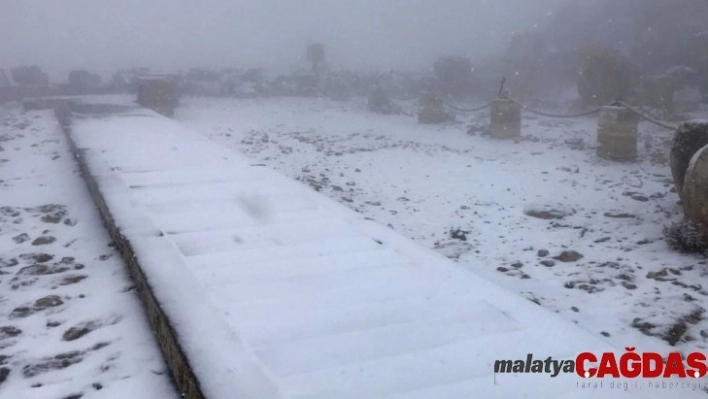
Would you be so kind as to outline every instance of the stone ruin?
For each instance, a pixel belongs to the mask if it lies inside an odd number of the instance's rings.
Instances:
[[[708,122],[693,121],[684,123],[677,129],[672,144],[670,158],[671,169],[675,185],[683,207],[686,218],[695,226],[704,242],[708,244]]]
[[[631,101],[636,97],[641,75],[640,70],[629,57],[614,49],[606,47],[592,45],[584,47],[580,53],[581,57],[580,72],[577,76],[577,92],[585,105],[605,105],[620,98],[625,101]]]
[[[618,106],[606,106],[601,109],[598,121],[597,141],[598,140],[597,154],[600,158],[616,161],[630,162],[636,160],[637,156],[637,145],[639,116],[632,111],[624,107]]]
[[[670,165],[673,179],[679,196],[682,202],[684,201],[684,183],[686,173],[692,158],[699,150],[708,144],[708,124],[697,122],[687,122],[680,125],[675,134],[672,143],[670,153]]]
[[[138,79],[137,86],[137,101],[140,105],[153,110],[163,115],[170,117],[174,117],[174,111],[178,103],[178,95],[177,78],[169,76],[151,76],[149,77],[142,77]]]
[[[445,112],[443,103],[439,96],[431,92],[424,92],[421,96],[419,101],[418,118],[418,122],[422,124],[439,124],[451,121],[452,117]]]
[[[88,94],[96,92],[99,88],[101,84],[101,78],[98,74],[93,74],[85,70],[75,70],[70,72],[68,79],[68,87],[69,94]]]
[[[48,74],[43,72],[38,66],[24,66],[12,68],[10,71],[12,78],[17,85],[22,86],[45,86],[49,84]]]
[[[148,68],[136,67],[135,68],[125,69],[113,74],[110,84],[111,92],[124,94],[127,93],[137,93],[138,80],[142,77],[150,76],[150,71]]]
[[[512,139],[519,138],[521,134],[521,106],[514,102],[505,98],[493,100],[490,115],[490,136],[495,139]]]

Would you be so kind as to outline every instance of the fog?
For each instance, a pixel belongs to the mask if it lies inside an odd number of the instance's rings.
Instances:
[[[555,8],[563,0],[200,0],[5,0],[0,3],[0,69],[21,65],[39,65],[49,72],[53,80],[64,79],[71,69],[90,69],[106,75],[120,68],[140,66],[171,72],[195,66],[214,67],[261,67],[286,71],[306,65],[303,51],[308,42],[321,42],[327,46],[327,60],[333,68],[372,69],[413,69],[430,68],[436,57],[446,54],[459,54],[476,60],[499,52],[507,45],[512,33],[533,30],[553,17]]]

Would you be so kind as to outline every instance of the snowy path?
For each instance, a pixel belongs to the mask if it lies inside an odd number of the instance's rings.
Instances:
[[[295,182],[166,119],[145,111],[109,116],[74,118],[73,137],[84,156],[116,223],[133,246],[150,283],[176,330],[206,397],[213,398],[468,398],[482,391],[485,398],[566,398],[597,397],[598,391],[577,389],[578,377],[569,373],[550,380],[548,375],[501,375],[493,376],[493,360],[525,358],[527,352],[569,360],[582,351],[601,352],[612,348],[597,335],[583,330],[556,315],[461,268],[448,259],[422,247]],[[637,397],[666,397],[664,392],[636,391]],[[602,397],[628,396],[624,391],[602,391]],[[698,392],[681,392],[687,399]]]
[[[17,399],[168,398],[176,397],[162,359],[119,255],[108,246],[110,242],[51,111],[23,112],[19,109],[6,106],[0,109],[0,398]]]
[[[368,113],[361,101],[335,102],[319,99],[260,99],[248,100],[187,98],[177,113],[178,120],[227,146],[306,184],[360,213],[452,259],[470,269],[597,334],[605,335],[616,347],[635,346],[667,351],[674,345],[684,351],[708,348],[708,320],[704,317],[708,297],[706,260],[672,252],[662,240],[662,228],[681,218],[667,162],[667,146],[672,134],[645,123],[640,124],[640,163],[622,164],[599,160],[595,154],[596,119],[591,117],[569,120],[547,119],[524,113],[522,142],[497,142],[482,135],[488,125],[488,111],[460,116],[461,124],[441,127],[419,125],[412,116],[384,116]],[[524,211],[556,209],[558,218],[546,220],[527,216]]]

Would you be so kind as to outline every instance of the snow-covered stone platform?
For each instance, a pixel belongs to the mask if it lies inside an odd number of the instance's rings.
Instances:
[[[554,314],[463,269],[446,258],[421,247],[300,184],[213,143],[206,138],[152,112],[136,108],[87,107],[74,115],[69,133],[112,234],[117,241],[125,241],[149,287],[155,303],[146,305],[163,314],[176,340],[188,366],[183,375],[178,369],[176,379],[182,390],[193,377],[191,396],[202,395],[208,399],[243,398],[513,398],[668,397],[664,389],[611,389],[607,379],[603,388],[580,388],[586,381],[573,374],[494,374],[494,360],[525,359],[529,352],[539,359],[574,359],[579,352],[623,351]],[[680,397],[704,397],[699,391],[681,389]]]

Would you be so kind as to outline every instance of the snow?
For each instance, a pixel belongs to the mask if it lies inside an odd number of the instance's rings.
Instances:
[[[421,127],[405,117],[371,116],[355,104],[310,100],[257,100],[243,101],[191,100],[180,119],[203,128],[216,123],[225,143],[241,147],[253,160],[149,111],[75,119],[74,138],[83,152],[120,229],[131,242],[160,303],[171,320],[207,397],[374,398],[467,397],[481,391],[488,397],[593,397],[598,392],[579,389],[577,375],[562,375],[550,381],[536,375],[493,375],[493,360],[524,358],[527,353],[569,359],[583,351],[623,350],[623,345],[665,350],[660,341],[619,326],[632,290],[608,285],[605,295],[551,287],[586,272],[594,279],[599,271],[577,265],[533,266],[535,254],[521,248],[544,245],[556,253],[577,229],[563,226],[545,231],[549,222],[523,216],[524,198],[546,204],[583,196],[562,223],[593,219],[591,210],[606,208],[608,195],[615,206],[650,219],[653,215],[636,201],[613,193],[640,179],[654,191],[665,186],[656,176],[631,174],[634,167],[592,163],[600,172],[590,177],[575,171],[588,166],[589,154],[583,150],[568,153],[564,143],[544,137],[528,144],[500,143],[461,134],[461,127]],[[460,266],[429,249],[452,224],[470,229],[467,252],[458,254]],[[602,229],[647,231],[649,223],[609,217]],[[582,120],[580,125],[564,124],[564,139],[586,138],[592,120]],[[527,265],[502,279],[493,268],[510,260],[520,257]],[[590,259],[622,252],[622,247],[594,252],[589,242],[572,240]],[[555,299],[541,307],[515,293],[522,287]],[[553,313],[560,301],[583,308],[582,328],[577,317]],[[267,162],[306,183],[287,178],[257,162]],[[601,338],[597,329],[610,325],[614,343]],[[665,397],[665,392],[637,390],[636,397]],[[508,283],[526,272],[534,278],[517,280],[525,286]],[[626,393],[603,391],[602,397],[626,397]],[[552,188],[544,187],[539,178],[553,179]],[[660,254],[657,243],[644,258]],[[464,219],[475,211],[479,225]],[[597,194],[598,184],[614,188]],[[660,173],[661,167],[650,167],[646,173]],[[667,284],[667,293],[683,292]],[[607,313],[619,307],[620,318]],[[588,229],[587,236],[606,234]],[[535,119],[532,123],[542,126],[548,121]],[[682,390],[683,398],[698,394]]]
[[[705,150],[708,146],[704,146],[697,151],[696,152],[692,157],[690,161],[686,170],[686,173],[689,174],[689,172],[693,171],[698,161]]]
[[[672,183],[667,156],[672,133],[644,122],[640,123],[639,164],[614,163],[598,159],[595,153],[597,121],[592,117],[564,121],[524,114],[521,142],[496,142],[484,136],[465,134],[469,131],[483,134],[489,125],[487,112],[459,116],[464,123],[441,127],[420,125],[410,116],[383,116],[367,113],[363,101],[331,102],[326,100],[280,99],[233,100],[186,99],[176,115],[179,121],[246,155],[312,187],[355,211],[455,260],[464,267],[522,295],[597,334],[602,333],[617,347],[642,346],[664,351],[673,349],[666,340],[667,331],[686,316],[703,308],[707,292],[700,282],[706,277],[705,259],[671,252],[662,240],[662,228],[683,217]],[[701,316],[696,323],[687,323],[687,330],[676,345],[683,350],[704,350],[708,324]],[[528,217],[523,211],[536,208],[575,209],[575,213],[562,219],[545,220]],[[575,250],[585,256],[577,262],[565,263],[551,259],[566,250]],[[464,240],[451,238],[451,231],[466,230]],[[551,268],[540,264],[542,259],[555,262]],[[542,249],[550,252],[544,259],[537,255]],[[706,109],[692,117],[705,118]]]
[[[165,366],[119,254],[106,245],[110,242],[51,111],[23,112],[18,108],[6,105],[0,109],[0,236],[0,329],[12,326],[22,331],[18,336],[0,333],[0,367],[10,370],[8,378],[0,383],[0,397],[28,399],[65,398],[163,398],[176,397]],[[22,318],[17,309],[56,294],[63,304],[34,312]],[[52,236],[57,240],[47,245],[31,245],[39,236]],[[85,329],[85,335],[66,341],[71,328]],[[18,244],[13,238],[27,233],[29,240]]]

